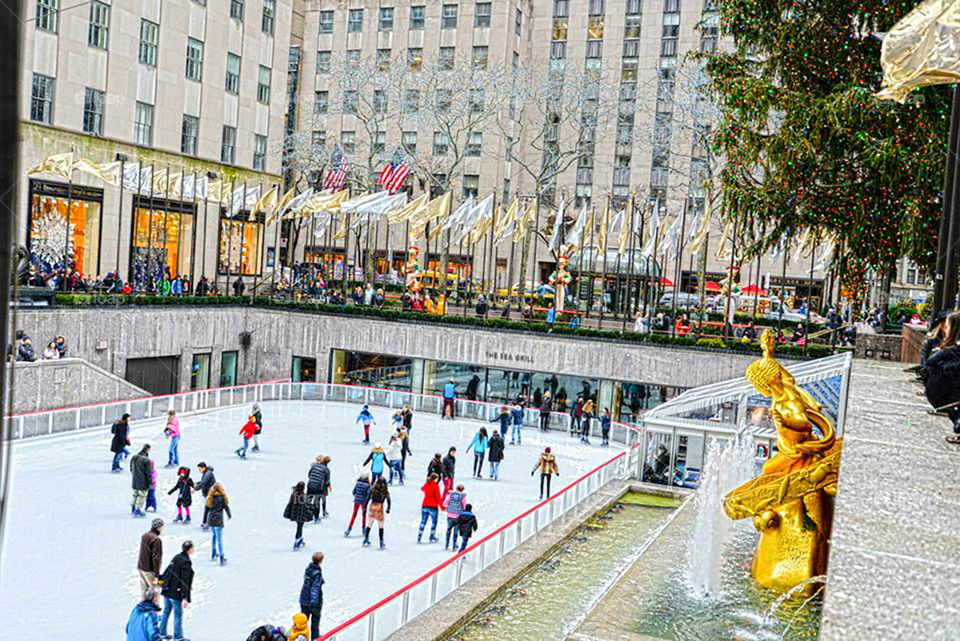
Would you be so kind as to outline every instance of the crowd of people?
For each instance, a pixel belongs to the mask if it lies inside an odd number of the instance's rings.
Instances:
[[[34,362],[40,360],[57,360],[67,357],[68,349],[65,337],[61,335],[55,337],[48,342],[42,351],[38,352],[29,335],[19,329],[15,335],[15,342],[10,346],[8,351],[9,357],[21,362]]]

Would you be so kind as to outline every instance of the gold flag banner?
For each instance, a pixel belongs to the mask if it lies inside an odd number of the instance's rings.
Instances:
[[[97,164],[85,158],[77,158],[73,163],[73,170],[93,176],[110,185],[115,186],[119,185],[121,163],[118,161]]]
[[[481,240],[486,232],[489,230],[492,225],[492,218],[487,216],[486,216],[480,220],[469,233],[469,244],[475,244]]]
[[[701,219],[695,235],[689,246],[690,255],[694,255],[699,252],[709,232],[712,219],[712,200],[709,194],[705,201],[705,210]]]
[[[502,240],[503,236],[506,231],[508,226],[514,221],[517,215],[519,207],[519,201],[517,197],[515,197],[509,206],[506,212],[498,222],[495,228],[494,233],[495,237],[498,242]]]
[[[345,215],[341,221],[341,226],[339,230],[335,233],[332,240],[336,241],[341,240],[346,237],[347,226],[346,221],[346,217]]]
[[[721,233],[715,254],[715,258],[720,261],[726,261],[731,257],[727,246],[727,241],[729,238],[733,228],[733,220],[728,220]]]
[[[448,215],[451,201],[451,196],[450,191],[432,200],[410,219],[410,226],[409,241],[412,243],[424,233],[427,224],[432,221]]]
[[[316,194],[312,196],[307,200],[302,209],[296,212],[291,212],[284,216],[285,219],[311,216],[318,212],[323,211],[331,213],[339,213],[340,205],[348,198],[349,192],[345,189],[331,194]]]
[[[290,188],[273,208],[267,218],[266,223],[268,225],[272,224],[278,215],[284,210],[295,195],[296,188],[295,186]]]
[[[808,254],[805,250],[810,240],[811,230],[808,226],[805,230],[798,244],[794,254],[793,259],[795,261],[799,260],[800,256]]]
[[[276,205],[278,200],[279,185],[275,185],[259,198],[259,200],[256,202],[249,215],[248,220],[251,221],[255,220],[257,215],[262,211],[271,210],[271,212]]]
[[[609,232],[610,218],[610,199],[608,198],[605,206],[598,237],[598,244],[599,252],[602,256],[606,251]]]
[[[628,248],[630,241],[630,234],[632,233],[634,209],[631,203],[625,210],[619,231],[618,238],[618,254],[621,258]]]
[[[73,152],[57,154],[49,156],[39,164],[31,168],[27,172],[28,176],[45,173],[58,176],[67,180],[71,180],[72,170],[74,165],[73,156]]]
[[[165,168],[158,171],[155,170],[152,177],[152,195],[162,195],[166,193],[167,183],[167,169]]]
[[[408,220],[428,203],[428,197],[425,192],[402,208],[387,215],[387,224],[391,225],[404,222]]]
[[[960,0],[927,0],[917,6],[893,27],[884,38],[881,48],[881,62],[884,72],[882,88],[876,97],[905,102],[910,91],[918,87],[960,82]]]
[[[526,209],[520,218],[512,235],[512,242],[520,242],[525,236],[529,227],[534,220],[536,215],[536,200],[530,200]]]

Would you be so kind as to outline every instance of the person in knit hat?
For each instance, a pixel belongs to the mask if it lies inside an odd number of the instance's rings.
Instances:
[[[293,616],[293,626],[289,632],[287,637],[288,641],[310,641],[311,639],[310,632],[307,626],[308,622],[308,616],[302,613],[298,613]]]

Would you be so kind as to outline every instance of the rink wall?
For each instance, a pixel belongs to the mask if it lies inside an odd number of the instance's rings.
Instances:
[[[317,358],[317,382],[327,382],[330,353],[337,349],[457,362],[485,367],[560,373],[593,378],[645,381],[675,387],[688,388],[741,376],[756,355],[655,345],[635,344],[596,338],[457,326],[446,326],[430,323],[243,307],[129,307],[65,308],[19,311],[16,326],[34,337],[65,335],[72,354],[124,379],[129,358],[177,357],[177,391],[189,390],[191,365],[195,354],[210,354],[210,381],[220,381],[222,352],[238,351],[236,383],[289,377],[293,356]],[[242,344],[241,336],[249,332],[249,345]]]
[[[33,412],[64,407],[143,397],[149,395],[146,391],[115,375],[78,358],[63,359],[31,362],[19,362],[7,366],[6,384],[13,389],[7,397],[13,399],[12,413]]]

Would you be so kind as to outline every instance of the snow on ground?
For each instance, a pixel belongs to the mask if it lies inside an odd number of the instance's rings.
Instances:
[[[392,488],[393,511],[387,516],[386,551],[378,549],[374,532],[370,549],[361,547],[359,520],[350,539],[342,537],[352,504],[351,490],[370,447],[360,443],[363,431],[354,422],[360,406],[337,403],[278,401],[263,403],[262,452],[242,461],[233,454],[248,408],[238,407],[182,418],[181,464],[191,465],[193,480],[200,481],[195,465],[202,460],[211,465],[226,490],[234,517],[224,528],[224,549],[228,562],[223,568],[210,560],[210,534],[201,530],[202,497],[195,493],[192,525],[175,525],[175,496],[166,495],[175,482],[176,469],[165,469],[167,445],[157,420],[134,423],[132,454],[149,441],[158,471],[158,514],[165,522],[163,568],[188,537],[195,542],[193,602],[185,611],[185,635],[195,641],[242,641],[257,624],[267,621],[288,627],[297,604],[303,571],[313,550],[324,551],[325,601],[322,628],[327,630],[449,558],[442,545],[416,545],[422,484],[431,454],[456,446],[459,451],[457,473],[478,516],[481,537],[537,502],[539,478],[529,476],[540,450],[549,444],[557,455],[561,478],[555,480],[554,491],[617,453],[618,449],[579,445],[577,438],[525,428],[522,447],[508,447],[498,481],[482,480],[470,479],[473,458],[465,448],[481,423],[473,421],[441,421],[437,416],[415,415],[411,437],[413,457],[407,459],[408,485]],[[0,614],[5,638],[32,638],[39,626],[47,639],[120,639],[131,608],[138,600],[137,555],[140,535],[149,529],[152,513],[144,519],[130,517],[130,472],[110,473],[109,430],[14,442],[12,478],[0,577]],[[281,517],[293,484],[305,478],[310,464],[319,453],[331,456],[333,493],[328,500],[329,520],[305,526],[306,548],[293,552],[295,524]],[[390,430],[389,409],[374,407],[373,441],[385,441]],[[441,512],[438,536],[445,532],[445,515]]]

